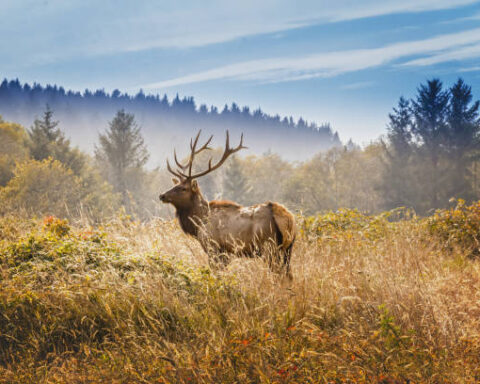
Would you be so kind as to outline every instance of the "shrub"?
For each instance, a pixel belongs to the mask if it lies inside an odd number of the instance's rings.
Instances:
[[[22,161],[26,159],[28,155],[28,150],[26,146],[28,138],[25,129],[21,126],[17,124],[5,122],[0,118],[0,186],[4,186],[13,176],[13,171],[16,161]]]
[[[348,209],[342,208],[335,212],[329,212],[313,216],[306,217],[303,221],[303,232],[307,234],[311,234],[315,236],[332,237],[352,237],[373,240],[379,239],[385,235],[388,230],[395,230],[398,226],[393,226],[391,222],[400,219],[409,219],[413,218],[411,212],[402,208],[385,212],[378,215],[368,215],[361,212],[356,209]]]
[[[464,200],[458,199],[455,208],[437,210],[434,215],[426,219],[427,228],[431,234],[441,239],[447,248],[459,247],[465,250],[471,256],[480,254],[480,201],[475,202],[468,206]]]
[[[69,216],[70,210],[76,208],[80,202],[80,179],[58,161],[50,158],[42,161],[28,160],[22,163],[18,164],[14,170],[14,176],[0,192],[0,206],[3,211],[13,211],[24,210],[31,214],[52,215],[63,217]]]

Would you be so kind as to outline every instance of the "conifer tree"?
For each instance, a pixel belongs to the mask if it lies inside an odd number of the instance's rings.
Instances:
[[[393,112],[389,114],[389,122],[387,126],[387,135],[388,143],[384,144],[385,154],[384,172],[382,180],[386,203],[389,207],[410,206],[414,205],[414,201],[412,195],[415,182],[412,177],[411,167],[410,166],[414,152],[412,140],[412,118],[410,108],[410,102],[404,98],[400,97],[397,108],[393,108]]]
[[[53,116],[53,112],[47,103],[42,119],[35,119],[34,123],[28,133],[30,138],[29,143],[30,154],[35,160],[40,161],[51,157],[60,162],[79,176],[85,163],[85,158],[77,148],[71,148],[69,140],[65,138],[64,133],[58,128],[59,122],[54,120]]]
[[[444,171],[445,165],[442,161],[445,157],[445,150],[448,143],[448,130],[447,117],[449,98],[449,93],[443,90],[442,82],[438,79],[433,79],[424,84],[419,87],[417,97],[412,102],[412,108],[414,119],[414,124],[412,128],[412,132],[417,142],[421,144],[420,153],[423,159],[422,169],[424,173],[420,176],[425,187],[426,196],[422,210],[441,207],[439,206],[445,204],[449,197],[445,193],[444,183],[446,175]]]
[[[140,132],[140,128],[136,123],[133,114],[126,113],[123,109],[118,111],[115,117],[109,124],[109,129],[103,134],[99,134],[99,146],[95,148],[95,154],[98,161],[102,164],[108,180],[114,187],[115,191],[120,193],[122,197],[122,202],[126,207],[130,207],[130,201],[127,193],[138,190],[140,181],[143,175],[143,168],[148,160],[149,156],[144,140]]]
[[[53,120],[53,112],[47,103],[46,109],[44,112],[42,119],[35,119],[34,124],[29,131],[30,141],[30,153],[35,160],[42,160],[52,155],[52,144],[62,139],[62,134],[58,127],[59,122]]]
[[[449,179],[451,187],[450,192],[451,196],[460,197],[466,199],[472,199],[474,195],[473,187],[471,181],[472,175],[471,166],[478,155],[478,150],[480,146],[479,136],[480,130],[479,109],[480,105],[479,101],[472,102],[473,98],[471,87],[464,83],[463,79],[458,79],[456,83],[450,88],[450,101],[448,106],[449,140],[449,154],[451,165],[452,165]]]

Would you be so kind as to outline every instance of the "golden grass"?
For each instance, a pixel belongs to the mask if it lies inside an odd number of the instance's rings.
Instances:
[[[120,219],[95,229],[83,224],[69,225],[51,217],[44,222],[3,218],[0,222],[0,383],[408,383],[472,383],[480,381],[480,264],[461,248],[445,251],[444,242],[429,234],[422,223],[415,219],[391,223],[386,220],[366,221],[363,226],[315,227],[316,223],[305,224],[292,256],[293,282],[271,273],[261,260],[236,259],[225,271],[210,272],[205,255],[195,240],[185,236],[174,222],[154,221],[144,224]],[[335,224],[336,217],[327,219]]]

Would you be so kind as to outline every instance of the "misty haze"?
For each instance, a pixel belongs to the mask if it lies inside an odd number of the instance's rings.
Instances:
[[[151,166],[164,165],[165,158],[174,146],[178,148],[200,129],[209,134],[221,135],[228,129],[238,137],[242,131],[249,140],[249,153],[260,155],[267,152],[280,153],[286,160],[305,160],[320,151],[341,145],[338,134],[333,132],[329,124],[318,124],[301,119],[295,120],[291,117],[269,116],[259,108],[250,110],[248,106],[240,108],[237,104],[225,105],[220,111],[216,106],[196,105],[193,97],[176,97],[170,101],[166,95],[146,95],[141,91],[132,97],[115,89],[110,96],[102,90],[75,92],[56,85],[43,86],[36,84],[22,84],[17,80],[5,80],[0,86],[0,101],[2,116],[9,121],[15,121],[29,128],[35,118],[40,117],[47,105],[53,110],[67,136],[82,149],[91,154],[99,133],[108,128],[108,123],[119,109],[134,113],[151,152]]]
[[[75,383],[361,383],[384,384],[480,383],[480,8],[479,0],[376,0],[229,2],[215,0],[204,2],[12,0],[0,1],[0,352],[0,384]]]

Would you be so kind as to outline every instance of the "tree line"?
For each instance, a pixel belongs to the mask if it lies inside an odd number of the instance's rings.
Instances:
[[[236,134],[242,132],[252,139],[251,151],[259,155],[269,149],[282,152],[289,160],[303,160],[295,150],[291,150],[292,145],[303,145],[305,154],[312,155],[317,151],[341,145],[340,139],[328,123],[320,124],[306,121],[303,117],[296,119],[290,116],[270,115],[259,108],[251,109],[247,106],[242,107],[234,102],[221,108],[204,104],[198,105],[193,97],[181,97],[177,95],[170,99],[165,95],[148,95],[140,90],[135,96],[115,90],[110,93],[100,90],[92,91],[88,89],[82,92],[67,90],[56,85],[22,84],[18,79],[9,81],[5,79],[0,84],[0,113],[5,119],[29,126],[34,118],[42,114],[47,103],[62,122],[65,132],[79,145],[84,149],[90,148],[97,139],[97,131],[103,128],[118,110],[123,109],[135,115],[136,120],[141,123],[143,135],[149,143],[156,143],[157,148],[151,148],[151,163],[157,164],[164,159],[157,158],[157,153],[168,151],[170,142],[180,145],[183,138],[191,136],[194,131],[200,129],[211,134],[220,135],[227,129]]]
[[[144,109],[152,108],[163,112],[195,114],[209,116],[223,116],[223,118],[253,120],[277,124],[300,131],[305,130],[323,132],[331,134],[329,124],[318,125],[314,122],[308,122],[301,117],[295,121],[292,116],[281,118],[278,114],[273,116],[264,112],[259,108],[252,110],[247,106],[241,107],[234,102],[230,105],[226,104],[221,110],[214,106],[209,107],[205,104],[197,105],[193,97],[186,97],[181,98],[178,94],[170,101],[167,95],[147,95],[141,89],[136,95],[121,92],[117,89],[109,93],[101,89],[93,91],[87,89],[83,92],[68,90],[56,85],[49,85],[43,86],[36,83],[32,85],[26,83],[22,85],[18,79],[10,80],[4,79],[0,85],[0,102],[5,110],[15,109],[22,110],[30,107],[37,110],[48,104],[55,109],[60,109],[63,104],[71,107],[75,103],[81,104],[85,107],[101,109],[103,104],[111,104],[118,108],[126,106],[131,108],[140,107]]]
[[[244,204],[253,204],[268,200],[281,201],[294,210],[308,214],[348,207],[371,213],[402,206],[412,208],[419,214],[427,214],[433,209],[447,206],[451,198],[462,198],[468,201],[479,199],[479,172],[478,161],[480,138],[479,101],[473,101],[472,88],[460,79],[449,88],[445,88],[440,80],[434,79],[420,85],[415,96],[411,100],[401,97],[389,116],[386,135],[363,148],[351,143],[319,152],[309,160],[299,163],[288,162],[276,153],[232,157],[223,168],[199,180],[207,199],[224,198]],[[32,214],[53,214],[61,216],[73,216],[85,214],[97,219],[108,217],[123,208],[125,212],[141,219],[169,214],[168,208],[158,203],[158,194],[171,186],[170,178],[163,167],[150,170],[146,168],[149,155],[140,127],[133,114],[120,109],[98,136],[93,157],[84,153],[70,143],[51,109],[47,108],[28,130],[17,124],[0,121],[0,212],[24,210]],[[222,152],[221,148],[199,155],[198,167],[204,167],[210,157],[220,156]]]

